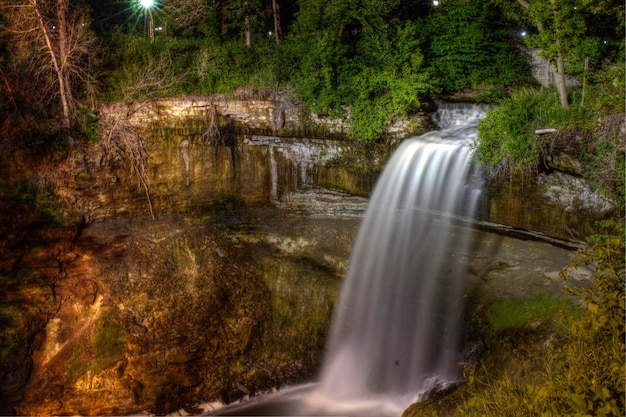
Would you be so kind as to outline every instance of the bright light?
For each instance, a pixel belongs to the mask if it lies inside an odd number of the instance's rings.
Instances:
[[[437,0],[433,0],[433,4],[434,6],[438,6],[439,5],[439,1]]]
[[[152,0],[140,0],[141,6],[146,9],[148,9],[152,7],[154,3],[154,1]]]
[[[521,34],[522,37],[524,37],[528,34],[527,33],[526,31],[522,31]]]

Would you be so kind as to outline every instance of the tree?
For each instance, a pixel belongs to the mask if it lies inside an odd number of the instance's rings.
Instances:
[[[298,85],[299,94],[303,100],[312,105],[313,110],[320,113],[331,113],[336,116],[342,114],[344,105],[349,105],[355,100],[358,93],[351,84],[357,74],[364,68],[374,65],[378,67],[387,60],[390,47],[390,28],[386,19],[390,19],[397,1],[368,0],[361,2],[355,2],[351,0],[301,0],[297,19],[292,30],[291,45],[300,67]]]
[[[423,62],[418,40],[419,29],[413,22],[400,20],[397,13],[400,1],[367,0],[356,2],[350,0],[302,0],[292,36],[288,38],[300,70],[296,82],[299,96],[317,113],[342,116],[348,107],[352,135],[362,141],[374,141],[380,138],[390,121],[420,107],[419,95],[433,92],[430,74],[422,67]]]
[[[459,91],[467,87],[490,86],[508,86],[525,83],[524,77],[530,78],[531,73],[528,58],[524,52],[514,19],[505,13],[499,5],[479,0],[446,0],[437,7],[433,7],[430,15],[425,20],[424,30],[420,31],[425,39],[423,43],[430,45],[426,53],[429,64],[439,77],[443,90],[447,92]]]
[[[272,0],[272,8],[274,24],[274,33],[277,44],[281,42],[282,35],[281,22],[280,5],[278,0]]]
[[[594,28],[589,25],[591,15],[599,13],[595,0],[516,0],[522,7],[537,27],[537,33],[527,37],[526,41],[528,46],[534,48],[540,48],[542,56],[549,60],[552,66],[562,107],[568,107],[569,103],[566,85],[566,78],[567,74],[583,75],[587,71],[590,58],[597,59],[600,55],[600,41],[594,34]],[[605,27],[612,25],[605,20],[596,24]],[[607,6],[604,13],[608,16],[607,9],[614,9]]]
[[[262,11],[262,5],[261,0],[229,0],[227,7],[231,22],[239,29],[243,35],[247,48],[251,48],[252,44],[252,33],[259,30],[263,30],[263,24],[260,18]]]
[[[20,86],[35,97],[41,97],[46,100],[58,98],[61,111],[61,123],[64,128],[70,128],[79,105],[78,94],[83,92],[94,93],[95,81],[89,71],[89,57],[94,51],[94,38],[89,29],[88,11],[85,7],[71,5],[69,0],[4,0],[0,5],[0,10],[6,22],[2,32],[12,40],[8,53],[14,64],[30,75],[31,84]]]

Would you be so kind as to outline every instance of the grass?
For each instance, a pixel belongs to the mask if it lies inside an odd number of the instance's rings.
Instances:
[[[512,299],[499,302],[492,305],[489,310],[488,319],[491,330],[495,332],[508,329],[517,329],[525,327],[536,322],[543,322],[555,320],[567,317],[572,318],[578,316],[580,313],[576,307],[567,300],[550,294],[543,294],[532,298],[523,300],[516,300]]]

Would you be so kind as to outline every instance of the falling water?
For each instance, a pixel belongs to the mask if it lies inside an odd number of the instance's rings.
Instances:
[[[224,411],[221,415],[311,415],[398,416],[413,402],[426,399],[430,393],[460,381],[458,342],[459,318],[466,270],[460,259],[467,254],[472,229],[455,226],[457,219],[472,219],[483,181],[471,161],[472,155],[468,144],[477,137],[476,125],[485,112],[480,107],[468,105],[442,107],[434,118],[441,130],[405,140],[391,158],[376,184],[351,254],[350,264],[336,311],[319,384],[295,387],[273,397]]]
[[[391,158],[376,185],[356,240],[331,331],[329,347],[325,356],[319,389],[320,401],[330,401],[336,411],[357,409],[356,413],[367,415],[369,410],[376,415],[387,412],[398,415],[413,402],[425,399],[433,389],[459,380],[458,330],[465,271],[463,264],[451,258],[465,251],[472,230],[453,226],[454,218],[472,218],[481,189],[480,177],[471,161],[472,153],[467,144],[476,138],[476,126],[484,111],[479,106],[458,106],[441,109],[436,118],[442,130],[405,140]]]

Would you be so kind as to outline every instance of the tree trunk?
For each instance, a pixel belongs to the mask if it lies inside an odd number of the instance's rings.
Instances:
[[[148,9],[146,15],[147,34],[148,36],[149,42],[152,43],[154,42],[154,26],[151,9]]]
[[[67,41],[67,23],[66,19],[68,4],[68,0],[57,0],[57,24],[58,42],[59,58],[61,62],[61,68],[63,68],[67,57],[66,49]]]
[[[244,34],[246,47],[249,49],[251,48],[251,33],[249,20],[250,20],[248,15],[246,15],[244,19],[244,23],[245,27]]]
[[[558,38],[561,30],[557,7],[556,0],[550,0],[553,10],[554,19],[557,42],[557,49],[558,51],[556,59],[556,64],[551,60],[551,65],[555,78],[556,86],[559,96],[561,106],[565,108],[569,107],[566,84],[566,77],[564,65],[563,51],[562,50]],[[529,0],[516,0],[524,9],[528,9],[530,6]],[[541,32],[544,30],[544,26],[540,20],[536,22],[538,31]]]
[[[556,3],[556,0],[550,0],[553,8],[554,21],[555,25],[556,43],[557,48],[556,67],[555,77],[556,79],[556,85],[559,95],[561,106],[564,108],[568,108],[569,104],[567,92],[563,53],[559,37],[561,33],[560,20],[558,15],[558,11]]]
[[[74,102],[70,86],[69,75],[69,67],[70,53],[68,49],[69,43],[69,35],[68,37],[69,28],[67,18],[69,14],[69,0],[57,0],[58,38],[58,59],[60,62],[60,75],[63,79],[63,83],[68,109],[71,113],[73,109]]]
[[[62,68],[55,53],[50,36],[38,8],[37,0],[31,0],[36,14],[39,26],[44,38],[47,51],[49,53],[52,65],[57,79],[61,104],[63,115],[63,128],[70,128],[71,124],[70,111],[70,104],[68,100],[68,87],[66,83],[66,78],[63,74]]]
[[[566,83],[566,79],[564,65],[564,61],[563,57],[561,53],[559,53],[556,60],[556,70],[555,75],[556,85],[559,95],[560,103],[563,108],[568,108],[569,104]]]
[[[226,37],[228,33],[228,7],[225,0],[221,1],[220,15],[221,19],[220,20],[220,34],[222,37]]]
[[[282,34],[280,20],[280,6],[278,0],[272,0],[273,13],[274,19],[274,30],[276,42],[279,43],[281,42],[281,38]]]

